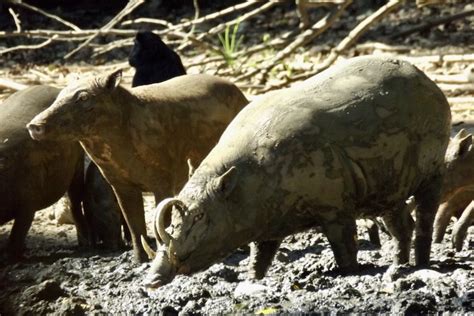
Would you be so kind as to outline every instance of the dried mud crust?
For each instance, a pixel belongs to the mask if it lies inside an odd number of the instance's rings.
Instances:
[[[150,264],[132,264],[132,251],[120,252],[83,251],[75,246],[75,231],[72,225],[57,226],[48,216],[48,209],[37,213],[27,241],[28,250],[26,260],[15,265],[0,261],[0,315],[29,313],[33,314],[56,313],[61,314],[104,313],[142,313],[155,312],[174,313],[179,312],[212,314],[216,313],[279,312],[310,312],[314,311],[416,313],[447,311],[460,313],[474,310],[474,227],[470,227],[462,252],[454,253],[450,242],[451,224],[442,244],[434,244],[431,257],[433,262],[429,268],[417,270],[411,266],[390,267],[393,250],[387,236],[382,234],[382,249],[376,249],[369,241],[364,229],[359,229],[359,248],[358,259],[361,265],[361,272],[355,275],[342,275],[337,272],[331,250],[325,236],[313,230],[288,237],[283,243],[266,277],[260,281],[250,280],[247,269],[248,249],[239,249],[223,262],[214,265],[202,272],[192,276],[178,276],[172,283],[153,291],[146,290],[141,284]],[[151,227],[153,197],[145,196],[149,232]],[[6,241],[11,225],[0,226],[0,241]]]

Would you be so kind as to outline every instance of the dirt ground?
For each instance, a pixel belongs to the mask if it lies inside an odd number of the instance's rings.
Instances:
[[[194,314],[249,313],[265,314],[286,313],[386,313],[395,314],[474,313],[474,227],[469,228],[462,252],[455,252],[451,245],[452,222],[442,243],[432,245],[430,268],[416,269],[412,266],[391,266],[393,249],[388,235],[381,234],[382,246],[379,250],[369,240],[363,225],[359,225],[359,253],[360,273],[353,275],[342,275],[337,271],[332,253],[324,235],[314,230],[290,236],[283,242],[266,277],[258,282],[248,276],[248,248],[241,248],[225,260],[193,276],[178,276],[171,283],[151,292],[141,285],[150,264],[133,264],[131,250],[111,252],[78,248],[74,225],[58,225],[50,218],[51,208],[37,212],[26,242],[28,249],[25,260],[15,263],[7,262],[0,252],[0,315],[33,314],[58,314],[73,315],[110,313],[143,314],[157,313],[164,314],[188,313]],[[361,44],[347,52],[342,58],[363,54],[389,54],[411,61],[438,83],[452,104],[453,122],[464,122],[457,126],[472,128],[474,87],[466,89],[466,84],[459,85],[458,81],[465,83],[473,66],[473,60],[441,61],[436,56],[466,56],[474,53],[474,17],[400,39],[386,40],[384,44],[400,47],[395,52],[373,47],[383,36],[398,29],[402,23],[421,23],[420,12],[411,7],[391,16],[365,37]],[[317,61],[326,44],[334,44],[329,36],[314,43],[311,49],[303,50],[286,62],[296,69]],[[31,69],[46,73],[47,65],[35,65],[22,68],[15,63],[13,67],[0,67],[0,75],[16,79],[32,75]],[[62,65],[78,72],[100,72],[126,60],[123,54],[119,52],[109,64],[97,67],[86,64]],[[154,202],[150,195],[144,195],[148,232],[152,231],[151,221]],[[6,244],[12,224],[0,225],[0,249]],[[187,68],[190,73],[204,72],[215,73],[219,71],[211,64]],[[184,57],[184,65],[191,64],[201,57],[190,54]],[[125,73],[125,84],[129,84],[133,72],[129,68]],[[466,3],[448,8],[457,13]],[[288,12],[289,19],[297,24],[295,12]],[[441,12],[422,12],[429,17],[435,17]],[[335,33],[343,32],[344,26],[337,26]],[[3,91],[0,99],[12,92]],[[251,98],[252,90],[244,90]],[[282,12],[272,11],[278,17]]]
[[[457,253],[450,247],[451,224],[442,243],[433,245],[431,266],[427,269],[418,270],[410,266],[390,266],[393,250],[387,235],[382,234],[382,248],[378,249],[368,241],[368,237],[363,227],[359,228],[359,249],[358,260],[362,267],[359,274],[346,276],[338,274],[330,247],[324,235],[313,230],[288,237],[280,248],[267,276],[262,281],[252,281],[248,275],[248,252],[246,248],[237,251],[223,262],[215,264],[205,271],[192,276],[177,276],[173,282],[154,291],[148,291],[141,284],[150,264],[132,264],[132,251],[118,252],[105,252],[81,250],[76,245],[74,225],[56,225],[55,221],[50,219],[48,209],[37,213],[27,241],[29,249],[27,260],[14,264],[0,263],[0,311],[2,315],[55,313],[70,315],[112,313],[142,314],[159,312],[166,313],[201,313],[205,314],[244,313],[348,312],[363,313],[369,312],[411,314],[442,312],[452,312],[461,313],[474,311],[474,227],[470,228],[462,251]],[[152,196],[145,196],[148,224],[149,230],[153,200]],[[0,240],[6,241],[11,224],[0,227]]]

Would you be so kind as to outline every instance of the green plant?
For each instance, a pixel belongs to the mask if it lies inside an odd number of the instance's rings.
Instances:
[[[283,63],[283,67],[285,68],[287,77],[291,77],[293,73],[293,68],[291,64],[287,63]]]
[[[221,53],[225,60],[228,65],[231,66],[233,65],[236,59],[236,54],[239,50],[239,45],[243,39],[243,35],[237,36],[240,21],[239,21],[233,25],[232,32],[231,29],[231,25],[227,25],[224,34],[218,34],[219,40],[222,46]]]

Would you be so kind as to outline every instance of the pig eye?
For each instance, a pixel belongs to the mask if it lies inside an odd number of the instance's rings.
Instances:
[[[83,102],[88,100],[89,98],[89,97],[88,93],[84,92],[80,92],[82,93],[79,93],[77,98],[78,100]]]
[[[199,213],[201,214],[197,214],[194,218],[194,222],[196,222],[202,219],[204,215],[204,213]]]

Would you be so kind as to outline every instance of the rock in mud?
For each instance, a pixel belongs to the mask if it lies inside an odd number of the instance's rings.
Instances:
[[[24,295],[25,297],[29,297],[36,301],[40,301],[44,300],[49,301],[54,301],[63,296],[67,296],[67,295],[58,282],[54,280],[47,280],[37,285],[32,286],[25,290]]]

